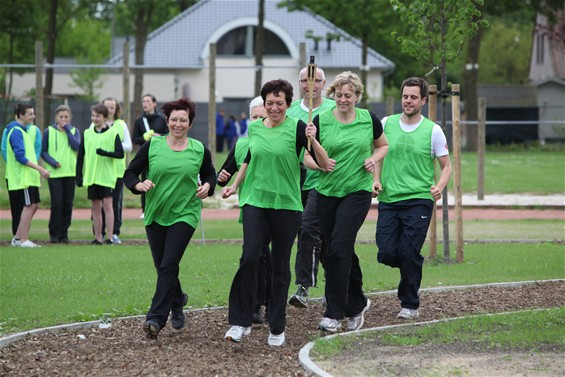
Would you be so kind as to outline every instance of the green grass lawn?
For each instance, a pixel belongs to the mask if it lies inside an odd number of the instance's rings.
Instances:
[[[496,151],[487,150],[486,155],[485,178],[485,194],[497,193],[504,194],[516,193],[565,194],[565,160],[563,150],[544,151],[540,150]],[[477,154],[473,152],[463,152],[461,164],[462,191],[468,193],[477,192]],[[85,188],[77,188],[75,199],[75,208],[90,208],[90,202],[87,198]],[[132,194],[125,190],[124,195],[124,208],[140,208],[139,197]],[[42,199],[42,208],[49,208],[49,192],[47,183],[43,179],[40,195]],[[9,209],[9,204],[5,184],[0,184],[0,209]],[[215,167],[219,169],[225,160],[227,153],[217,154]],[[3,161],[0,165],[0,177],[4,177],[5,164]]]
[[[144,314],[148,308],[154,290],[156,275],[153,267],[148,245],[97,246],[59,245],[33,249],[12,248],[8,246],[0,247],[0,334],[65,323],[98,319],[107,316],[111,317]],[[563,245],[546,243],[542,244],[509,244],[465,245],[465,263],[456,264],[428,263],[424,268],[423,287],[564,278],[565,249]],[[226,305],[230,285],[238,265],[242,245],[224,244],[190,244],[182,261],[180,279],[189,295],[189,306],[194,308],[221,305]],[[398,283],[398,271],[376,263],[376,247],[372,245],[358,245],[357,249],[363,270],[365,291],[378,291],[395,289]],[[320,287],[311,289],[311,296],[316,297],[322,296],[324,283],[320,282]]]

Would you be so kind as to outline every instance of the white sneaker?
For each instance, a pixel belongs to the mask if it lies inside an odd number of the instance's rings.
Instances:
[[[11,246],[13,247],[17,247],[21,246],[21,242],[18,238],[17,240],[14,236],[14,238],[12,238],[11,242]]]
[[[21,242],[20,247],[27,248],[37,248],[42,246],[36,244],[33,242],[29,240],[25,240],[27,241]]]
[[[415,309],[401,308],[400,312],[398,313],[397,318],[402,319],[411,320],[420,318],[419,317],[419,310]]]
[[[358,330],[363,326],[364,322],[364,316],[365,312],[369,309],[371,303],[369,299],[367,299],[367,303],[366,305],[361,312],[357,315],[349,318],[347,325],[347,330],[352,331]]]
[[[319,324],[319,329],[331,332],[335,332],[339,329],[341,328],[341,322],[338,320],[325,317],[324,316],[322,320]]]
[[[269,333],[268,341],[268,345],[271,346],[282,346],[285,342],[285,334],[283,331],[281,334],[275,335],[271,333]]]
[[[139,217],[140,219],[144,219],[144,214],[143,211]]]
[[[122,242],[117,235],[113,235],[112,240],[113,243],[116,244],[121,244]]]
[[[232,326],[226,333],[224,337],[225,339],[230,340],[234,342],[239,342],[242,340],[243,336],[245,336],[249,335],[251,331],[251,327],[236,326]]]

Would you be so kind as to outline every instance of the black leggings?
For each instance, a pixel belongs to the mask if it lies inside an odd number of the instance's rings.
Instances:
[[[243,221],[244,243],[240,266],[234,277],[231,287],[229,299],[229,325],[251,326],[255,306],[257,282],[261,256],[264,255],[264,249],[271,241],[271,281],[267,317],[272,335],[284,332],[286,324],[286,304],[291,277],[290,264],[291,250],[301,223],[301,211],[267,209],[246,205],[242,208],[243,214]]]
[[[180,306],[183,302],[183,293],[180,282],[178,278],[179,270],[179,265],[186,248],[194,233],[195,229],[183,221],[167,226],[163,226],[154,222],[146,227],[146,232],[153,259],[154,265],[157,271],[157,281],[155,293],[153,297],[150,309],[147,315],[147,320],[152,319],[157,321],[162,329],[166,323],[170,310],[173,305]]]

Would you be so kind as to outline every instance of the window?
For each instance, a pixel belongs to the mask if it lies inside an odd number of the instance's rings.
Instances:
[[[539,64],[543,64],[544,62],[544,51],[545,35],[543,34],[538,34],[536,38],[536,63]]]
[[[217,43],[217,55],[231,55],[251,57],[254,56],[254,44],[257,27],[249,25],[235,28],[221,37]],[[274,33],[267,29],[265,29],[265,42],[264,55],[272,55],[289,56],[290,52],[284,42]]]

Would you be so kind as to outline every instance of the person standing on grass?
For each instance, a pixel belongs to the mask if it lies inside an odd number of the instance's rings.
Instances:
[[[71,108],[66,105],[59,105],[55,111],[55,123],[45,129],[43,136],[41,157],[47,164],[47,168],[50,172],[50,177],[48,181],[51,201],[49,224],[50,243],[69,243],[68,230],[71,224],[75,190],[75,184],[77,153],[80,145],[80,132],[70,124],[71,120]]]
[[[406,79],[402,84],[401,93],[402,113],[383,118],[384,132],[389,142],[389,153],[382,162],[377,165],[378,215],[376,230],[376,242],[378,249],[378,262],[400,270],[400,282],[398,286],[398,297],[402,308],[396,317],[403,319],[417,319],[419,315],[419,299],[418,292],[421,283],[424,258],[421,254],[421,249],[425,241],[432,214],[434,201],[440,200],[444,189],[448,183],[452,170],[446,139],[441,127],[422,115],[421,110],[427,100],[428,92],[428,84],[424,79],[414,77]],[[441,171],[438,183],[434,181],[434,159],[439,161]]]
[[[143,328],[149,338],[157,339],[171,312],[171,324],[174,329],[182,329],[186,323],[183,308],[188,302],[188,295],[183,292],[179,278],[179,264],[200,220],[202,200],[213,195],[216,182],[216,176],[210,152],[200,141],[190,138],[188,134],[193,125],[196,107],[190,99],[182,98],[162,105],[162,110],[166,117],[169,129],[167,136],[153,137],[142,146],[126,170],[124,177],[125,186],[135,194],[147,193],[144,221],[147,236],[157,274],[157,282],[155,292]],[[140,182],[139,176],[143,171],[147,171],[147,178]]]
[[[15,120],[7,125],[6,171],[6,177],[11,207],[22,208],[19,218],[19,224],[10,245],[17,247],[32,248],[40,246],[29,240],[31,222],[40,202],[39,190],[41,177],[48,179],[50,175],[49,171],[45,169],[38,164],[36,152],[34,146],[34,141],[37,136],[34,130],[25,126],[32,124],[35,118],[34,108],[29,104],[17,104],[14,109]]]
[[[121,231],[122,219],[123,187],[123,177],[126,167],[126,157],[125,152],[132,152],[132,143],[127,124],[121,118],[122,114],[121,107],[118,101],[115,97],[107,97],[101,103],[108,108],[108,118],[105,123],[111,128],[115,128],[117,133],[120,138],[124,152],[124,157],[120,159],[115,160],[117,178],[115,187],[112,191],[112,198],[114,217],[112,242],[115,244],[122,244],[119,236]],[[103,230],[104,228],[104,217],[103,218]]]
[[[368,213],[376,186],[374,174],[376,165],[387,154],[388,146],[387,139],[383,133],[382,124],[376,115],[364,109],[360,109],[355,106],[363,94],[364,88],[358,76],[350,71],[346,71],[337,75],[327,92],[329,96],[334,96],[336,106],[330,111],[320,114],[314,119],[314,123],[319,129],[321,143],[332,158],[331,168],[321,172],[316,188],[317,194],[317,212],[323,241],[327,248],[324,266],[326,277],[325,295],[327,305],[319,326],[321,330],[335,332],[341,327],[341,320],[348,316],[347,331],[359,330],[364,324],[364,314],[370,306],[370,301],[364,294],[362,272],[358,257],[355,251],[355,243],[358,232]]]
[[[22,212],[25,206],[25,200],[19,200],[16,198],[10,199],[11,222],[12,226],[12,235],[15,236],[19,225]],[[33,124],[27,124],[25,127],[34,147],[37,161],[40,161],[41,155],[42,143],[41,132],[37,126]],[[4,161],[7,161],[8,129],[8,126],[6,126],[3,132],[0,144],[1,153]],[[6,186],[8,189],[8,182],[6,178]]]
[[[307,169],[305,181],[301,189],[303,210],[301,228],[298,234],[298,243],[295,264],[295,271],[297,290],[289,299],[289,304],[301,308],[308,307],[309,287],[317,287],[317,280],[318,268],[322,252],[322,242],[316,204],[317,193],[315,189],[320,171]],[[308,67],[304,67],[299,74],[299,83],[301,90],[302,98],[294,101],[288,111],[288,115],[306,122],[309,116],[309,96]],[[317,68],[312,94],[312,101],[313,105],[312,112],[313,117],[331,109],[335,104],[334,100],[321,96],[326,83],[324,72],[321,68]]]
[[[142,96],[142,101],[143,115],[134,121],[133,138],[133,143],[141,147],[142,145],[153,137],[161,136],[168,133],[168,127],[165,117],[157,111],[157,101],[155,96],[149,93]],[[141,193],[141,201],[142,213],[140,219],[144,216],[143,212],[145,208],[145,194]],[[141,172],[141,180],[145,180],[146,176],[146,172]]]
[[[228,197],[234,194],[241,181],[245,178],[245,190],[239,197],[239,204],[242,209],[243,233],[243,253],[239,268],[235,275],[230,289],[228,322],[231,326],[223,338],[236,342],[242,341],[243,336],[250,335],[255,305],[259,262],[265,246],[271,241],[271,261],[272,271],[267,319],[271,330],[267,341],[270,346],[282,346],[285,341],[286,313],[287,296],[291,278],[290,265],[291,250],[301,222],[302,206],[300,192],[300,161],[303,150],[308,148],[308,139],[311,143],[310,151],[323,168],[329,164],[326,152],[316,138],[316,129],[312,123],[306,124],[302,121],[286,116],[286,112],[292,101],[293,93],[292,85],[286,80],[279,79],[266,82],[261,90],[267,117],[250,123],[248,127],[248,154],[232,186],[224,188],[222,195]]]
[[[270,260],[270,251],[268,244],[264,246],[262,256],[260,257],[257,280],[257,291],[256,296],[255,311],[253,315],[253,323],[266,323],[266,317],[262,312],[262,306],[268,312],[268,301],[270,286],[271,265]],[[248,137],[244,136],[237,139],[235,146],[230,151],[218,175],[218,185],[223,187],[229,182],[231,178],[240,168],[248,152]],[[250,101],[249,108],[251,122],[260,119],[265,118],[266,114],[262,98],[259,96]],[[244,189],[244,182],[241,182],[239,190],[240,196]],[[239,221],[242,224],[241,211]]]
[[[92,202],[91,211],[95,238],[91,243],[95,245],[109,244],[113,246],[113,227],[114,219],[112,199],[112,192],[115,187],[117,178],[114,160],[123,158],[124,154],[122,144],[116,128],[110,128],[106,123],[108,116],[108,110],[104,105],[100,104],[91,107],[91,120],[94,126],[87,128],[84,132],[78,152],[76,170],[76,182],[78,187],[87,186],[88,197]],[[106,241],[103,240],[102,231],[102,210],[104,210],[104,218],[106,226]]]

